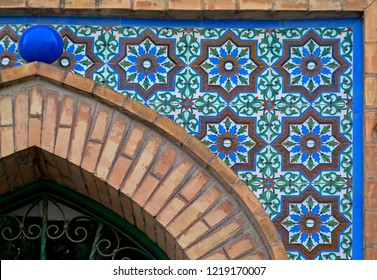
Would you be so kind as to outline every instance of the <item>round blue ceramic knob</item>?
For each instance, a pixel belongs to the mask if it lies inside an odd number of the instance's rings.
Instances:
[[[41,25],[37,25],[29,28],[23,33],[19,41],[18,46],[19,52],[22,58],[28,62],[38,61],[47,63],[51,63],[58,59],[61,55],[63,51],[63,41],[59,33],[55,30],[49,26]]]

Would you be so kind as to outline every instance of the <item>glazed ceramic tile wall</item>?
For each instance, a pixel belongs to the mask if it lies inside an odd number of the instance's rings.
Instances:
[[[64,52],[54,65],[104,84],[143,103],[170,118],[201,140],[243,179],[259,199],[276,226],[291,259],[352,259],[361,249],[361,204],[359,200],[362,177],[361,167],[355,167],[355,163],[361,162],[362,108],[361,74],[356,72],[361,59],[361,48],[355,40],[360,34],[361,24],[356,20],[284,22],[218,21],[205,22],[183,21],[128,21],[120,24],[82,23],[77,19],[56,24],[53,19],[45,19],[43,23],[49,23],[60,32],[64,41]],[[17,42],[21,34],[29,25],[38,23],[39,18],[5,24],[0,26],[0,68],[15,66],[23,63],[17,51]]]

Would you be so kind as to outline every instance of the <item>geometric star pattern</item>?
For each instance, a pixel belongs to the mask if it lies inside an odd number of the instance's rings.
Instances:
[[[361,71],[355,71],[355,63],[362,58],[361,48],[354,39],[356,34],[360,35],[360,28],[355,28],[357,21],[336,19],[328,21],[305,20],[305,28],[286,21],[190,21],[187,27],[183,21],[166,20],[100,20],[89,24],[84,18],[51,18],[51,25],[63,36],[64,52],[54,65],[92,79],[134,99],[167,116],[198,138],[231,167],[256,195],[280,233],[290,259],[352,259],[354,251],[362,242],[353,242],[353,233],[361,226],[355,215],[354,187],[363,170],[353,165],[363,148],[355,143],[362,143],[362,125],[357,125],[362,109],[362,95],[354,90],[361,87]],[[0,24],[0,70],[25,63],[17,51],[17,43],[22,33],[31,25],[39,23],[39,17],[30,17],[27,25],[14,19],[10,25]]]

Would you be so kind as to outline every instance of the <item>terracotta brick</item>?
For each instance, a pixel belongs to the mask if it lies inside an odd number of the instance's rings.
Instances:
[[[206,145],[203,145],[203,143],[195,137],[190,135],[188,135],[188,136],[184,142],[183,147],[196,161],[205,163],[201,165],[207,164],[217,157],[214,153],[212,153]]]
[[[266,241],[270,244],[280,243],[280,237],[277,232],[276,229],[270,219],[266,212],[262,212],[260,215],[256,216],[257,222],[259,226],[259,235],[263,236]]]
[[[164,227],[163,227],[157,223],[156,226],[156,241],[158,246],[164,251],[166,250],[166,239],[165,232],[166,232]]]
[[[220,249],[216,251],[207,255],[200,259],[205,260],[228,260],[228,258],[225,253],[224,253],[222,249]]]
[[[151,168],[151,173],[160,179],[164,179],[163,178],[169,171],[172,167],[177,158],[178,152],[174,145],[167,145],[161,153],[160,157],[157,160]]]
[[[365,77],[365,102],[366,107],[375,108],[377,107],[377,77]]]
[[[210,149],[205,145],[197,138],[195,136],[189,135],[183,143],[183,148],[190,153],[191,156],[197,161],[202,162],[205,164],[207,164],[213,160],[217,156],[213,153],[212,153]]]
[[[23,182],[24,185],[31,184],[31,183],[35,183],[39,178],[36,177],[34,173],[34,168],[31,166],[22,166],[24,167],[20,167],[20,171]]]
[[[27,148],[28,136],[28,114],[29,100],[29,96],[28,92],[24,91],[23,92],[19,92],[15,98],[15,150],[17,151],[22,150]]]
[[[163,139],[155,135],[151,134],[151,136],[148,141],[144,149],[136,160],[133,167],[126,180],[124,184],[124,189],[123,187],[122,192],[126,194],[130,197],[134,192],[138,186],[144,176],[152,163],[161,144]]]
[[[101,142],[103,142],[105,136],[107,132],[107,130],[112,113],[108,110],[99,110],[96,114],[94,121],[94,123],[92,126],[90,134],[90,140]]]
[[[214,159],[209,162],[209,165],[211,170],[215,175],[216,173],[215,178],[221,180],[224,187],[228,189],[229,192],[230,190],[230,186],[235,184],[239,182],[240,180],[238,176],[218,157],[216,156]]]
[[[146,229],[145,232],[148,238],[154,242],[156,241],[156,232],[155,219],[149,215],[148,216],[145,212],[143,213],[144,215]]]
[[[160,224],[165,226],[169,224],[169,222],[175,218],[181,210],[185,207],[187,203],[181,198],[178,196],[176,196],[166,205],[156,218],[160,223]]]
[[[69,165],[70,173],[72,178],[83,182],[85,181],[82,174],[83,169],[79,166],[70,162],[69,161]]]
[[[133,0],[115,0],[117,1],[111,0],[101,0],[99,6],[99,8],[106,9],[131,9],[131,1]]]
[[[84,170],[82,170],[83,175],[85,183],[86,183],[88,195],[89,197],[98,202],[100,201],[100,200],[96,186],[95,180],[93,174]]]
[[[369,5],[366,9],[364,15],[364,41],[367,42],[377,42],[377,2],[374,1],[373,4]]]
[[[93,142],[90,142],[86,145],[81,165],[82,168],[89,172],[93,172],[96,168],[97,164],[102,148],[102,144]]]
[[[231,215],[232,215],[235,210],[235,206],[233,203],[230,199],[226,199],[213,209],[204,216],[203,219],[210,227],[213,227]]]
[[[339,11],[342,9],[341,0],[330,0],[332,1],[326,0],[309,0],[309,10],[312,11]]]
[[[134,0],[134,5],[133,9],[136,10],[157,10],[162,11],[165,9],[165,5],[164,1],[158,0]]]
[[[375,59],[372,59],[376,57],[377,57],[377,43],[364,43],[364,63],[365,63],[364,67],[365,73],[369,74],[372,73],[377,73],[377,64],[375,63]]]
[[[209,181],[210,177],[206,172],[202,171],[198,171],[197,173],[193,175],[187,183],[181,188],[180,193],[187,201],[191,201],[202,189]]]
[[[233,18],[234,15],[236,10],[236,0],[204,0],[204,17],[207,18]]]
[[[96,83],[93,92],[94,95],[99,97],[104,101],[112,106],[117,105],[121,108],[125,103],[128,97],[127,96],[113,90],[108,87],[101,84]]]
[[[364,116],[365,132],[365,138],[364,138],[366,143],[373,143],[377,144],[377,111],[366,111]]]
[[[204,222],[199,220],[199,221],[194,224],[190,227],[180,236],[177,239],[178,244],[184,249],[188,248],[191,245],[195,242],[206,233],[208,232],[209,228]]]
[[[236,6],[236,1],[234,0],[205,0],[204,3],[204,9],[207,10],[235,10]]]
[[[58,85],[61,85],[66,75],[65,71],[57,67],[47,64],[41,62],[37,62],[37,74],[48,79],[49,81]],[[40,0],[35,0],[38,1]]]
[[[113,188],[110,188],[108,189],[111,203],[112,209],[115,213],[117,213],[120,217],[124,217],[123,213],[123,209],[119,198],[119,194],[117,190]]]
[[[266,257],[262,252],[251,252],[251,253],[246,255],[239,259],[242,260],[263,260],[267,259],[267,255]]]
[[[185,255],[183,249],[179,247],[178,243],[176,246],[175,259],[178,260],[183,260],[185,259]]]
[[[111,202],[109,196],[109,195],[110,194],[106,193],[99,192],[100,203],[106,207],[111,210]]]
[[[146,230],[145,222],[141,207],[133,203],[132,205],[133,207],[133,211],[135,219],[135,223],[136,227],[142,231],[143,232],[147,231]]]
[[[209,251],[222,243],[238,234],[241,230],[242,232],[244,222],[239,219],[234,219],[230,224],[225,225],[205,238],[201,239],[198,243],[184,251],[190,259],[198,259]]]
[[[166,235],[166,246],[167,248],[170,247],[170,248],[175,250],[176,244],[176,240],[167,230]],[[167,251],[169,249],[165,250]],[[173,255],[174,257],[174,254]]]
[[[89,127],[89,123],[91,118],[91,113],[92,107],[89,103],[81,102],[78,106],[76,119],[75,120],[75,124],[73,130],[73,134],[72,141],[69,153],[69,160],[74,163],[78,165],[80,164],[84,147],[86,140],[87,131]]]
[[[364,209],[369,210],[377,210],[377,180],[365,180],[364,191]]]
[[[133,198],[135,202],[139,204],[140,206],[144,207],[147,201],[160,183],[160,180],[152,175],[148,174],[141,183],[139,187],[136,189],[134,195],[133,193]]]
[[[13,111],[12,100],[11,96],[0,96],[0,125],[3,126],[13,125]]]
[[[40,119],[34,118],[30,118],[29,121],[28,140],[28,145],[29,147],[33,146],[37,146],[39,147],[41,143],[41,132],[42,122]]]
[[[71,178],[71,175],[70,170],[68,165],[68,161],[65,159],[58,157],[55,156],[54,158],[55,160],[56,166],[58,169],[60,174],[67,177]]]
[[[60,112],[60,118],[59,122],[60,126],[72,126],[72,125],[77,99],[69,96],[64,96],[62,100]]]
[[[12,68],[9,68],[2,70],[0,74],[2,83],[12,82],[15,81],[25,78],[33,76],[36,76],[37,70],[37,65],[36,61],[31,63],[25,64],[24,65]]]
[[[2,8],[21,8],[25,7],[25,0],[4,0],[6,1],[2,1],[2,3],[0,5]]]
[[[202,214],[222,196],[222,193],[218,187],[214,185],[207,190],[200,196],[191,204],[169,224],[167,228],[170,233],[174,236],[178,236],[182,232],[192,223],[198,219]]]
[[[377,160],[376,162],[377,154],[377,145],[365,145],[364,148],[364,154],[369,156],[364,156],[365,175],[365,179],[377,179]]]
[[[70,8],[77,9],[94,9],[97,1],[93,0],[79,0],[81,1],[73,0],[65,0],[65,4],[64,8],[67,8],[72,9]]]
[[[0,132],[1,152],[1,157],[5,157],[9,155],[14,153],[14,141],[13,128],[12,126],[8,126],[6,127],[1,127]]]
[[[115,162],[114,166],[111,169],[110,174],[107,180],[107,183],[116,189],[120,189],[120,187],[133,161],[129,159],[122,156],[119,156]]]
[[[168,9],[171,10],[185,10],[189,11],[194,10],[201,10],[202,8],[201,4],[201,0],[192,0],[188,1],[182,0],[167,0],[168,4]]]
[[[374,0],[343,0],[343,10],[348,11],[362,11],[368,7]]]
[[[162,130],[161,133],[168,136],[170,141],[171,141],[176,144],[179,145],[188,137],[188,134],[186,130],[176,123],[171,121],[171,119],[165,116],[160,115],[156,120],[155,119],[154,125]]]
[[[142,140],[148,129],[144,126],[138,124],[130,128],[130,132],[128,132],[127,138],[124,145],[123,150],[123,154],[131,158],[134,158],[138,150],[142,143]]]
[[[273,7],[272,6],[271,0],[239,0],[239,3],[240,11],[247,10],[269,10]]]
[[[133,100],[129,98],[130,99],[127,99],[123,107],[128,115],[129,113],[131,117],[142,121],[145,122],[153,123],[158,117],[158,113],[154,110],[144,105],[137,101]]]
[[[365,251],[364,256],[365,260],[377,260],[377,247],[366,247],[364,253]]]
[[[62,127],[61,126],[58,130],[56,140],[55,150],[54,153],[59,156],[63,158],[67,158],[70,140],[72,128]]]
[[[74,74],[70,72],[68,72],[64,80],[64,84],[75,89],[83,91],[87,93],[87,92],[91,93],[93,91],[95,83],[93,80],[86,78],[83,77],[76,74]]]
[[[96,183],[97,189],[99,193],[101,192],[105,194],[108,194],[108,187],[105,181],[104,181],[96,176],[94,178]]]
[[[57,125],[58,101],[58,93],[50,90],[46,90],[46,96],[44,102],[44,112],[43,117],[41,146],[48,151],[52,152],[54,151],[56,131]]]
[[[260,213],[264,213],[264,210],[262,206],[257,198],[246,185],[244,182],[240,182],[239,184],[235,184],[233,187],[233,191],[236,196],[232,196],[235,197],[239,197],[242,204],[242,208],[243,206],[245,210],[252,215],[251,218],[254,218],[254,216]]]
[[[365,235],[365,244],[366,246],[371,245],[377,245],[377,233],[376,235],[377,229],[377,214],[376,212],[372,212],[366,211],[364,217]]]
[[[128,222],[132,223],[130,224],[135,224],[134,216],[133,213],[131,200],[124,194],[121,191],[120,196],[120,198],[123,210],[124,216]]]
[[[56,9],[60,8],[60,0],[42,0],[44,1],[36,0],[29,0],[28,2],[28,6],[31,8],[41,8]]]
[[[280,0],[278,1],[273,1],[273,9],[276,10],[282,11],[283,10],[291,10],[298,11],[307,10],[308,8],[308,0]]]
[[[43,95],[45,91],[43,87],[39,86],[34,86],[31,88],[30,99],[30,115],[34,117],[39,117],[42,115],[43,109]]]
[[[152,215],[156,215],[169,198],[180,185],[186,177],[190,171],[193,166],[193,162],[189,159],[185,159],[180,162],[169,174],[166,178],[160,185],[160,186],[147,203],[146,206],[146,211]]]
[[[99,161],[96,170],[96,174],[99,178],[106,179],[109,173],[119,147],[123,138],[125,130],[126,130],[129,124],[129,120],[123,117],[118,117],[113,123],[110,130],[108,137],[106,141]]]
[[[246,252],[253,249],[256,245],[254,241],[250,237],[244,236],[247,234],[245,234],[240,237],[239,237],[225,245],[223,247],[225,251],[230,258],[231,259],[235,259]]]

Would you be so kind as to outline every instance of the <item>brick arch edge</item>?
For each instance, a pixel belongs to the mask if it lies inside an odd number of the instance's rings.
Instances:
[[[286,253],[274,226],[258,200],[241,180],[217,157],[198,140],[172,121],[149,108],[94,81],[40,62],[36,62],[0,71],[0,182],[0,193],[5,193],[42,178],[48,178],[86,195],[111,209],[141,230],[173,259],[286,259]],[[35,157],[31,157],[29,152],[33,146],[40,149],[44,164],[36,164]]]

